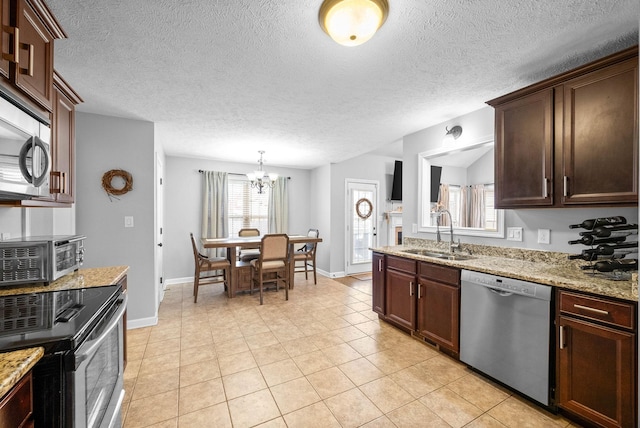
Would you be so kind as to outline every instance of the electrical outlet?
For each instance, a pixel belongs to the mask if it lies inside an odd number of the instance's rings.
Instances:
[[[545,244],[550,244],[550,230],[548,229],[538,229],[538,243]]]
[[[523,228],[519,227],[508,227],[507,230],[507,240],[514,241],[523,241]]]
[[[124,219],[124,227],[126,228],[130,228],[134,227],[134,220],[133,216],[125,216]]]
[[[418,232],[418,228],[417,224],[412,224],[412,233],[416,233]]]

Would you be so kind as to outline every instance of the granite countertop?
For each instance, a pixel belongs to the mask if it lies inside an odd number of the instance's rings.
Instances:
[[[448,260],[408,253],[404,251],[414,248],[426,248],[422,244],[414,245],[404,245],[373,248],[372,251],[423,261],[512,278],[568,289],[637,302],[638,298],[638,279],[616,281],[608,279],[600,274],[594,275],[579,268],[579,263],[567,259],[566,255],[548,252],[525,250],[510,251],[509,249],[491,250],[481,249],[477,252],[472,250],[473,257],[468,260]],[[498,255],[497,251],[504,251],[508,255]]]
[[[42,283],[28,284],[20,286],[9,286],[0,288],[0,296],[45,292],[86,288],[104,286],[116,284],[119,281],[127,274],[129,266],[112,266],[107,267],[79,269],[78,271],[64,276],[46,286]]]
[[[41,347],[37,347],[3,353],[0,354],[0,398],[5,396],[33,367],[44,355],[44,349]]]

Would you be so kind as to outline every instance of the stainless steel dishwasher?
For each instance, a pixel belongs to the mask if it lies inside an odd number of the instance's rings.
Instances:
[[[546,406],[550,406],[550,366],[551,302],[552,288],[548,286],[481,273],[463,270],[461,274],[460,356],[461,361]]]

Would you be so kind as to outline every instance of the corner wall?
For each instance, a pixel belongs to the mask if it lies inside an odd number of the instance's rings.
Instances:
[[[130,265],[128,275],[128,318],[129,326],[151,325],[157,323],[157,307],[155,303],[154,258],[155,254],[154,233],[154,123],[78,112],[76,118],[76,148],[77,184],[76,195],[77,233],[86,235],[84,267],[98,267],[120,265]],[[124,169],[133,175],[133,191],[111,199],[102,188],[102,175],[112,169]],[[134,216],[134,228],[124,228],[124,216]]]

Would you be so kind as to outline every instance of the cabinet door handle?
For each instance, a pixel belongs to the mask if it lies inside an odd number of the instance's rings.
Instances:
[[[560,349],[564,349],[565,347],[564,336],[564,326],[561,325],[559,328],[559,347]]]
[[[577,304],[573,304],[574,308],[596,313],[602,315],[609,315],[609,312],[607,311],[589,307]]]
[[[413,282],[409,282],[409,296],[413,296]]]
[[[563,194],[565,197],[568,196],[568,180],[569,180],[568,176],[565,175],[563,178]]]
[[[421,285],[418,281],[417,286],[417,298],[418,300],[421,299]]]
[[[545,200],[548,196],[548,178],[544,177],[543,180],[543,198],[545,198]]]
[[[13,53],[11,54],[7,53],[3,53],[2,58],[13,63],[18,63],[19,59],[19,52],[20,48],[19,37],[19,29],[16,27],[3,27],[3,31],[13,35]]]
[[[378,262],[378,268],[379,272],[382,272],[382,259],[379,259]]]
[[[61,172],[62,180],[62,188],[61,193],[66,194],[67,192],[67,177],[66,172]]]
[[[49,190],[51,194],[58,193],[60,193],[61,185],[61,172],[57,171],[51,171],[50,174],[51,179],[50,182],[50,188]],[[53,183],[55,182],[58,186],[54,187]],[[53,179],[56,178],[56,180]]]
[[[28,62],[26,72],[25,69],[21,69],[24,75],[25,74],[29,76],[29,77],[33,77],[34,63],[34,45],[32,44],[23,44],[24,48],[27,49],[28,53]]]

